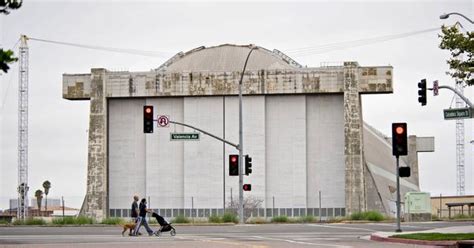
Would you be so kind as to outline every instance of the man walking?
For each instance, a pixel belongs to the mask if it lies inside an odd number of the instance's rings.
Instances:
[[[132,220],[135,224],[136,225],[135,228],[138,224],[139,210],[138,202],[139,198],[136,194],[133,198],[135,200],[132,203],[131,208],[131,212],[130,217],[131,215]],[[140,235],[142,234],[138,232],[138,235]],[[135,234],[135,233],[136,232],[132,233]]]
[[[153,231],[149,226],[146,217],[147,212],[148,212],[151,210],[147,209],[146,203],[147,203],[145,198],[143,198],[140,203],[139,208],[139,215],[136,226],[134,232],[135,236],[137,234],[142,224],[143,225],[144,225],[147,232],[148,232],[149,236],[153,235]]]

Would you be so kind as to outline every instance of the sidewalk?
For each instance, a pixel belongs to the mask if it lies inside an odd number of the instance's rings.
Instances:
[[[370,239],[374,241],[388,242],[408,244],[419,245],[423,245],[435,247],[469,247],[468,245],[474,246],[474,240],[460,241],[436,241],[416,240],[410,239],[392,238],[389,236],[400,234],[425,233],[474,233],[474,224],[469,226],[461,226],[441,228],[434,229],[422,231],[415,231],[398,233],[394,232],[378,232],[371,234]]]

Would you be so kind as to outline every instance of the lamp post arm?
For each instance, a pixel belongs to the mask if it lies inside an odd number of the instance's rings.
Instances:
[[[448,17],[450,15],[458,15],[464,18],[470,22],[472,24],[474,24],[474,23],[471,19],[460,13],[456,12],[451,12],[453,13],[449,13],[442,16],[444,16]]]
[[[442,89],[448,89],[452,91],[456,94],[469,105],[470,108],[472,108],[474,107],[471,101],[460,92],[458,91],[454,88],[450,86],[440,86],[437,88]],[[428,90],[433,90],[433,88],[429,88]]]

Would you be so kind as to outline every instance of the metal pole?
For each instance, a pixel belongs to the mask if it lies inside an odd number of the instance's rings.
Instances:
[[[276,216],[275,215],[275,198],[273,195],[273,202],[272,213],[272,217]]]
[[[251,48],[246,59],[240,79],[239,84],[239,147],[239,202],[239,223],[242,224],[244,223],[244,216],[243,195],[243,158],[244,160],[243,153],[243,124],[242,97],[242,83],[248,61],[251,54],[257,47],[251,47]]]
[[[193,223],[194,223],[194,201],[192,196],[192,200],[191,198],[192,202],[191,214]]]
[[[440,209],[439,207],[440,211],[439,217],[441,220],[442,216],[442,194],[440,194],[440,198],[439,203]]]
[[[399,167],[399,157],[397,154],[396,159],[396,174],[397,192],[397,227],[396,232],[402,232],[400,222],[400,201],[400,186]]]
[[[321,192],[319,189],[319,222],[322,222],[322,214],[321,209],[322,211],[321,204],[322,206],[321,201]]]
[[[225,213],[225,177],[225,142],[223,142],[223,213]],[[223,139],[225,139],[225,96],[223,96]]]
[[[64,201],[64,197],[62,197],[62,216],[64,220],[65,214],[65,208]]]

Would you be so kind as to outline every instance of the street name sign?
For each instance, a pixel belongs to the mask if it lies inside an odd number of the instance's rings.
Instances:
[[[194,133],[170,133],[170,140],[173,141],[199,141],[200,139],[200,134],[198,133],[192,132]]]
[[[459,119],[463,119],[472,118],[472,112],[470,108],[459,108],[455,109],[445,109],[444,112],[444,119],[446,120]]]

